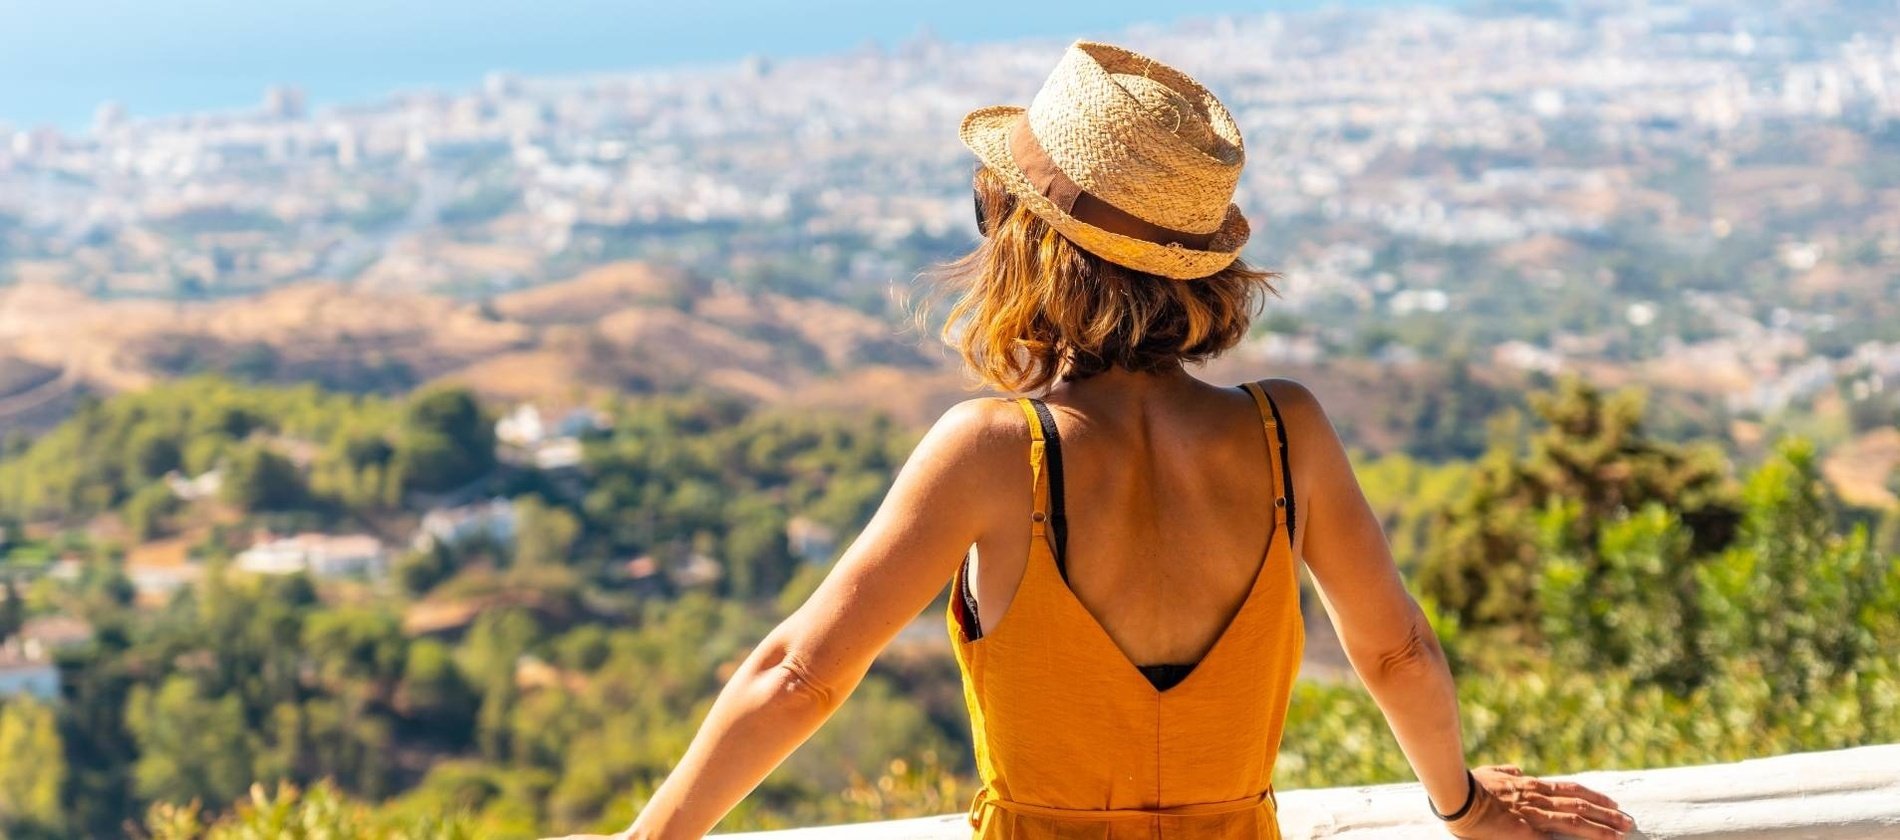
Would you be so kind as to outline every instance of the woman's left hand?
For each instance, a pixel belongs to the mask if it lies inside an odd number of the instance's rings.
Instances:
[[[1474,768],[1471,772],[1477,787],[1471,813],[1446,826],[1455,837],[1487,838],[1572,836],[1594,840],[1618,840],[1636,828],[1635,820],[1606,795],[1574,782],[1545,780],[1528,776],[1516,765],[1496,765]]]

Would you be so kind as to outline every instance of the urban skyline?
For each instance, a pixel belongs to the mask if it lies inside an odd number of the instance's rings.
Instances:
[[[1159,9],[1152,3],[1117,0],[1067,8],[1017,7],[991,0],[894,4],[838,0],[792,7],[769,0],[730,0],[690,6],[669,5],[639,11],[585,0],[527,6],[500,0],[472,4],[416,3],[387,8],[359,2],[251,4],[198,0],[190,3],[120,9],[103,16],[96,2],[40,7],[0,3],[0,78],[29,79],[33,84],[0,85],[0,126],[82,132],[99,106],[110,101],[138,118],[241,109],[257,101],[270,86],[303,89],[313,106],[361,103],[412,90],[469,88],[493,71],[554,78],[714,65],[756,56],[782,59],[835,53],[869,42],[891,44],[928,32],[953,43],[1102,34],[1140,23],[1166,23],[1183,18],[1331,6],[1342,8],[1393,5],[1381,0],[1271,0],[1184,0]]]
[[[1888,288],[1900,248],[1892,218],[1900,92],[1900,21],[1846,3],[1792,14],[1772,4],[1637,3],[1555,12],[1475,12],[1429,7],[1205,18],[1124,29],[1112,37],[1202,77],[1235,111],[1250,157],[1235,199],[1256,223],[1247,256],[1287,275],[1266,351],[1285,359],[1370,358],[1389,365],[1456,355],[1543,373],[1593,366],[1719,399],[1734,409],[1771,413],[1828,395],[1836,379],[1861,377],[1869,399],[1900,366]],[[146,119],[105,107],[86,132],[0,131],[0,276],[16,284],[18,306],[49,286],[109,299],[225,300],[315,280],[470,300],[554,282],[621,260],[682,268],[722,283],[838,303],[881,319],[899,286],[970,244],[969,155],[955,140],[957,118],[976,106],[1027,102],[1067,37],[1004,40],[975,46],[918,37],[805,58],[566,78],[491,72],[478,86],[326,108],[285,86],[249,108]],[[0,323],[38,382],[137,381],[139,353],[78,358],[56,312]]]

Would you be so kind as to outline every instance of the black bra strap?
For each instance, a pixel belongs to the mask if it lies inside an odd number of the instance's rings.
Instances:
[[[1031,398],[1031,402],[1035,410],[1045,441],[1045,459],[1049,488],[1049,526],[1053,537],[1055,562],[1064,582],[1068,582],[1066,566],[1066,517],[1064,504],[1063,473],[1059,434],[1052,414],[1043,400]]]

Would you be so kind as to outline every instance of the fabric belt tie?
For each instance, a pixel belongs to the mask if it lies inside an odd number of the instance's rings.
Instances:
[[[1138,808],[1116,809],[1071,809],[1025,803],[996,797],[987,786],[979,788],[974,797],[969,812],[969,821],[973,827],[980,827],[981,812],[984,807],[991,806],[1021,814],[1076,820],[1106,820],[1174,816],[1197,816],[1230,813],[1249,810],[1258,807],[1263,803],[1269,803],[1277,819],[1277,798],[1271,785],[1266,790],[1252,796],[1217,802],[1192,803],[1164,808],[1146,809]]]

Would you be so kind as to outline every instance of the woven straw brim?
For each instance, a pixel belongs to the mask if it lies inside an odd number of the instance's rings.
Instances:
[[[1028,209],[1077,246],[1112,263],[1170,279],[1185,280],[1207,277],[1226,268],[1235,260],[1250,234],[1250,227],[1238,206],[1230,203],[1220,227],[1211,238],[1208,250],[1198,250],[1175,244],[1163,245],[1113,233],[1075,219],[1035,189],[1014,161],[1009,142],[1010,131],[1026,109],[1014,106],[994,106],[970,112],[964,119],[958,133],[963,143],[1002,180],[1007,190]]]

